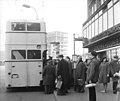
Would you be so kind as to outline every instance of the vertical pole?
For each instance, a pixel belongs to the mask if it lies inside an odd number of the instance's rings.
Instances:
[[[73,69],[73,76],[74,80],[73,81],[74,90],[76,90],[75,79],[75,32],[73,35],[74,47],[74,56]]]
[[[74,44],[74,57],[75,55],[75,34],[73,34],[73,38]]]

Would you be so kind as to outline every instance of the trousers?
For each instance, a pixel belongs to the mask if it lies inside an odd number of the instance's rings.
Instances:
[[[95,87],[90,87],[89,90],[89,101],[96,101],[96,91]]]

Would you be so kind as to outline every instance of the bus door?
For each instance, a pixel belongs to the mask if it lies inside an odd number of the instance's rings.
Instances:
[[[11,64],[11,84],[12,82],[11,86],[14,87],[22,87],[27,86],[27,74],[26,61],[24,60],[26,57],[25,53],[26,55],[26,51],[24,50],[12,50],[12,59],[14,60]]]
[[[31,86],[39,86],[40,82],[41,79],[42,81],[42,60],[40,60],[41,58],[41,50],[28,50],[27,52],[28,56],[27,54],[28,58],[27,56],[28,60],[28,65],[27,63],[28,67],[28,85]]]

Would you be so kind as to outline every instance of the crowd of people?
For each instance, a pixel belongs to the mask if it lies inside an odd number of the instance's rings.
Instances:
[[[54,92],[55,88],[57,91],[57,95],[66,95],[71,87],[73,87],[76,92],[84,93],[85,91],[85,85],[90,84],[102,83],[103,85],[103,90],[100,92],[107,93],[107,87],[111,77],[113,84],[112,83],[113,90],[113,94],[116,94],[116,101],[120,101],[120,69],[119,58],[118,56],[114,56],[112,60],[113,61],[108,61],[107,57],[103,57],[102,59],[98,58],[98,54],[94,51],[92,51],[91,53],[90,51],[90,56],[84,61],[83,61],[81,56],[80,55],[76,64],[76,68],[73,68],[73,64],[69,57],[67,56],[66,55],[65,59],[63,55],[59,55],[57,60],[54,60],[51,58],[47,60],[47,64],[44,66],[43,73],[43,80],[44,90],[46,94],[50,94]],[[89,90],[89,101],[96,101],[96,87],[94,86],[92,86],[88,88]],[[59,80],[63,82],[59,88],[56,88],[56,84]]]

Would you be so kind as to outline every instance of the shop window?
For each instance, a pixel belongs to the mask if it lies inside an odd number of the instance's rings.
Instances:
[[[95,36],[98,35],[98,18],[95,22]]]
[[[106,52],[108,60],[109,61],[111,61],[111,51],[110,50],[106,51]]]
[[[108,4],[108,9],[113,5],[113,1],[111,0]]]
[[[92,37],[94,37],[94,30],[95,32],[94,27],[94,21],[92,24]]]
[[[84,33],[84,37],[86,37],[87,33],[85,32],[87,32],[85,28]]]
[[[119,23],[120,23],[120,6],[119,1],[116,5],[115,3],[114,10],[114,21],[115,25]]]
[[[103,24],[102,17],[101,15],[99,18],[99,33],[103,32],[102,31]]]
[[[99,13],[99,16],[102,15],[102,9]]]
[[[108,11],[108,28],[112,27],[113,25],[113,8],[110,8]]]
[[[96,14],[95,17],[96,20],[98,18],[98,14]]]
[[[117,56],[119,56],[120,58],[120,48],[117,48]]]
[[[89,40],[91,37],[91,25],[89,25]]]
[[[103,14],[103,31],[107,30],[107,12]]]
[[[88,26],[86,29],[86,38],[88,38]]]
[[[119,0],[113,0],[114,2],[114,3],[118,1]]]
[[[104,2],[104,0],[101,0],[101,6]]]
[[[26,51],[24,50],[12,50],[11,55],[11,59],[17,59],[15,60],[20,59],[26,59]]]
[[[87,38],[89,38],[89,28],[87,26]]]
[[[114,49],[112,50],[111,51],[112,59],[116,54],[117,56],[116,52],[117,53],[116,51],[118,50]]]

